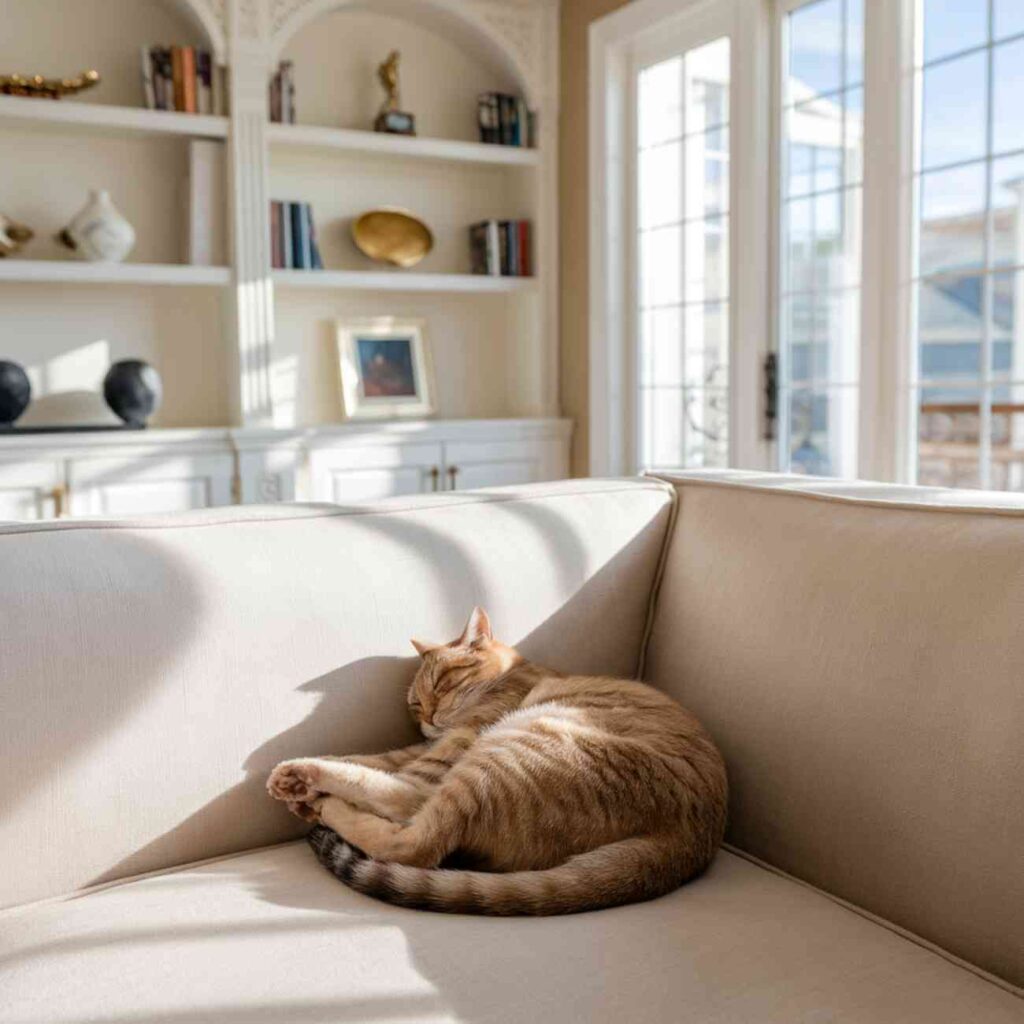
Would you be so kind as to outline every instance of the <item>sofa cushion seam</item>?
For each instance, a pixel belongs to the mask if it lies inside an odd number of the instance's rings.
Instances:
[[[666,571],[676,523],[681,503],[681,499],[675,487],[665,484],[670,495],[669,516],[652,583],[641,641],[636,676],[638,680],[643,680],[656,617],[662,584]]]
[[[655,477],[678,489],[691,486],[745,491],[749,494],[766,494],[776,497],[813,500],[830,503],[878,509],[927,512],[949,514],[989,515],[1012,518],[1024,518],[1024,508],[1004,508],[981,505],[941,505],[923,502],[819,493],[774,486],[753,485],[746,481],[708,480],[683,477]]]
[[[72,520],[61,522],[56,530],[53,523],[40,523],[37,527],[17,528],[7,531],[0,527],[0,539],[19,536],[92,531],[155,531],[205,529],[223,526],[293,523],[335,518],[358,518],[366,516],[387,516],[479,505],[524,503],[590,496],[643,491],[666,494],[671,502],[671,486],[659,481],[652,485],[642,481],[620,487],[576,490],[558,494],[539,494],[504,497],[485,495],[462,501],[446,501],[418,506],[410,505],[392,509],[372,506],[362,509],[345,506],[337,509],[327,508],[308,515],[283,515],[263,518],[234,518],[202,523],[150,523],[129,520],[122,523],[115,520],[90,521]],[[311,505],[300,505],[302,509]]]
[[[845,899],[795,876],[729,843],[723,843],[722,848],[757,867],[818,894],[849,911],[973,974],[982,980],[1020,999],[1024,999],[1024,990],[980,967],[971,963],[907,929]]]

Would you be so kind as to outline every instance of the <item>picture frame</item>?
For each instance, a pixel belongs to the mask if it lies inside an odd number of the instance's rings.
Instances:
[[[348,419],[377,419],[430,416],[436,412],[435,385],[431,355],[424,320],[383,316],[382,317],[336,320],[336,338],[344,417]]]

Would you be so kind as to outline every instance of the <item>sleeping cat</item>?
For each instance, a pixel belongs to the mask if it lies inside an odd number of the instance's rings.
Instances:
[[[267,790],[305,820],[319,822],[308,838],[321,862],[353,889],[403,906],[442,911],[502,915],[542,915],[578,912],[655,898],[676,888],[708,867],[724,834],[728,783],[722,757],[697,720],[673,700],[645,684],[609,678],[567,676],[526,661],[514,649],[495,640],[485,612],[475,609],[461,637],[445,646],[412,641],[423,659],[408,692],[409,710],[429,742],[376,756],[326,757],[286,761],[273,769]]]

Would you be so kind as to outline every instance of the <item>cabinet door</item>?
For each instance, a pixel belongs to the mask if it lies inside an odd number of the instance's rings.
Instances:
[[[232,504],[234,460],[230,454],[221,454],[150,456],[134,459],[129,457],[74,459],[67,465],[71,515],[140,515],[191,510]]]
[[[310,454],[310,474],[313,500],[342,504],[355,501],[367,501],[400,495],[421,493],[439,489],[443,454],[439,444],[365,445],[355,445],[313,449]]]
[[[445,489],[456,490],[525,484],[545,479],[543,453],[537,441],[527,440],[487,442],[460,442],[445,444]]]
[[[0,462],[0,520],[28,521],[52,518],[58,514],[63,497],[63,466],[58,460],[33,462]]]

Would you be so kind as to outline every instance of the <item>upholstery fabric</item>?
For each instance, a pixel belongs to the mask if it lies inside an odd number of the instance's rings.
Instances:
[[[703,879],[652,903],[562,918],[494,919],[432,914],[390,907],[349,891],[316,863],[305,842],[259,851],[126,884],[79,898],[0,913],[0,985],[4,1019],[24,1024],[104,1022],[119,1024],[374,1022],[513,1024],[842,1024],[1017,1024],[1024,1004],[1011,993],[800,885],[723,851]]]
[[[734,474],[687,474],[675,479],[680,499],[647,656],[646,675],[699,715],[721,747],[731,774],[730,841],[741,849],[896,923],[1018,985],[1024,983],[1024,582],[1024,507],[1019,496],[984,509],[977,495],[962,496],[959,508],[950,493]]]
[[[417,741],[403,696],[417,663],[409,637],[446,641],[457,636],[475,603],[487,607],[498,634],[537,660],[576,671],[635,674],[654,580],[670,518],[672,489],[653,481],[597,481],[385,502],[377,506],[233,509],[130,521],[24,524],[0,528],[0,778],[1,905],[17,904],[89,884],[293,838],[303,827],[264,792],[265,775],[282,758],[321,753],[375,752]]]

